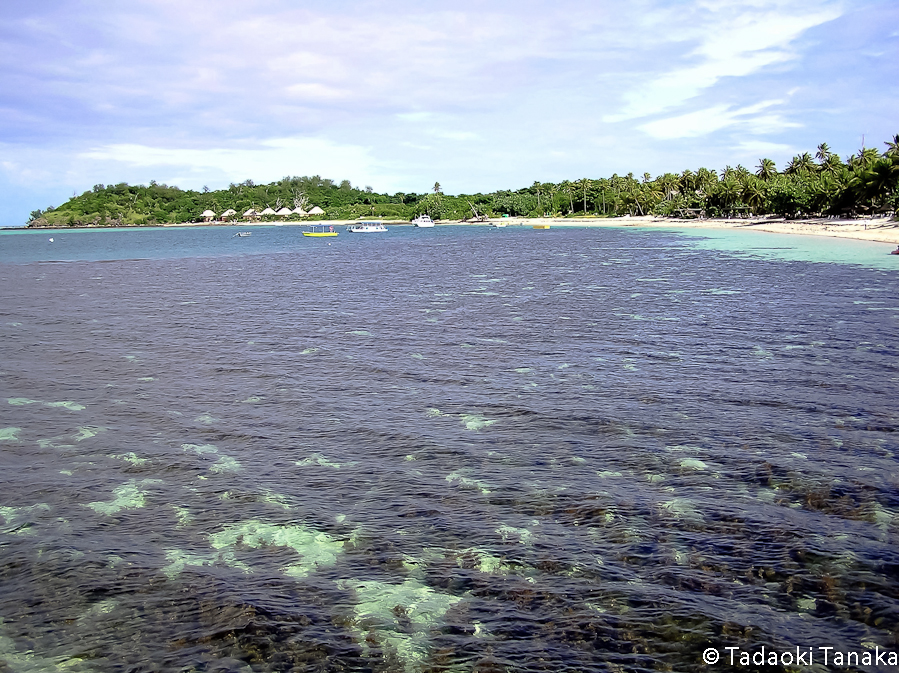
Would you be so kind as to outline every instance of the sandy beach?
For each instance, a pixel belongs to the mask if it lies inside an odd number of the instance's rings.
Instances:
[[[741,229],[774,233],[837,237],[890,243],[899,245],[899,221],[883,218],[871,218],[844,220],[823,218],[803,220],[786,220],[781,218],[709,219],[682,219],[647,216],[639,217],[604,218],[507,218],[491,221],[526,225],[545,224],[552,226],[607,226],[678,227],[728,229]]]

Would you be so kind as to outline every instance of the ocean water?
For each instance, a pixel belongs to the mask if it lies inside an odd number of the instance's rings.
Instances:
[[[899,259],[852,241],[767,240],[642,229],[394,228],[388,233],[305,240],[296,227],[259,227],[250,238],[232,238],[234,228],[1,233],[0,255],[0,671],[679,671],[728,669],[702,664],[705,650],[833,647],[847,651],[899,650],[899,338]]]

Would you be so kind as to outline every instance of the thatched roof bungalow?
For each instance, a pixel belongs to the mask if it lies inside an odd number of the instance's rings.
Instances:
[[[227,221],[238,213],[233,209],[230,208],[222,213],[221,217],[222,221]]]
[[[243,215],[244,218],[251,219],[255,219],[257,218],[259,214],[255,209],[251,208],[246,211]]]
[[[208,209],[202,213],[202,218],[207,222],[213,221],[216,217],[216,213]]]
[[[296,207],[292,212],[294,214],[301,216],[306,216],[308,213],[300,207]]]
[[[275,214],[281,217],[286,217],[292,214],[291,210],[285,207],[280,208]]]
[[[308,213],[310,215],[322,215],[324,214],[324,210],[317,206],[315,206],[309,210]]]
[[[270,207],[268,207],[261,211],[260,215],[264,216],[269,215],[274,215],[276,214],[274,210]]]

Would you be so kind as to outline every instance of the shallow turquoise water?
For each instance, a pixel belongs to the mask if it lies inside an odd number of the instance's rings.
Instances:
[[[885,243],[832,237],[784,234],[735,229],[699,229],[687,227],[674,227],[669,230],[698,240],[695,244],[702,249],[725,251],[752,258],[794,261],[851,264],[874,269],[899,270],[899,256],[889,255],[896,245]]]
[[[12,670],[155,671],[596,671],[699,670],[706,647],[899,647],[899,482],[896,477],[899,376],[899,279],[893,269],[754,256],[676,232],[627,229],[395,228],[387,234],[309,241],[295,228],[272,226],[232,242],[230,228],[55,233],[52,251],[32,232],[0,237],[0,619],[0,662]]]

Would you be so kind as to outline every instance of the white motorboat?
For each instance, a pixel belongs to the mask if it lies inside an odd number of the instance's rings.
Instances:
[[[353,233],[372,233],[387,232],[388,230],[381,222],[361,222],[357,224],[347,225],[347,231]]]
[[[428,214],[421,214],[411,221],[413,225],[419,228],[431,228],[435,226],[435,224]]]

